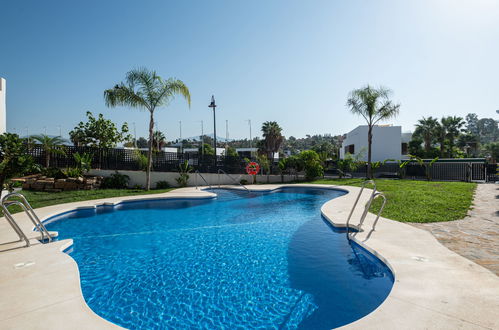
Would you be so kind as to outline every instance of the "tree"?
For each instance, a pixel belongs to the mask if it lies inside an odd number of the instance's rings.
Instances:
[[[479,134],[478,123],[478,116],[474,113],[469,113],[466,117],[466,130],[473,135],[477,136],[481,135]]]
[[[157,151],[161,150],[166,144],[166,138],[164,134],[160,131],[154,131],[153,136],[153,149]]]
[[[110,148],[114,147],[121,142],[131,140],[132,137],[128,134],[128,127],[127,123],[122,124],[121,130],[118,130],[115,124],[110,120],[104,118],[103,114],[99,114],[96,119],[91,112],[87,111],[86,115],[87,117],[87,123],[81,122],[69,133],[71,142],[76,146],[88,146],[102,148]]]
[[[418,120],[418,124],[416,124],[416,128],[413,135],[415,136],[419,136],[423,139],[424,145],[424,149],[426,153],[430,153],[437,131],[438,123],[438,119],[431,117],[425,118],[424,116],[423,119]]]
[[[190,106],[191,100],[189,89],[181,80],[171,78],[164,80],[153,71],[144,68],[140,68],[127,72],[125,81],[118,84],[112,88],[104,91],[104,96],[105,102],[108,107],[127,106],[135,108],[148,110],[150,115],[149,126],[148,164],[146,171],[146,190],[150,190],[150,175],[152,162],[154,119],[154,112],[158,107],[167,106],[176,95],[180,95],[184,97]]]
[[[0,136],[0,188],[3,188],[5,181],[17,175],[22,175],[33,163],[33,159],[27,152],[27,147],[23,140],[17,134],[5,133]]]
[[[463,127],[465,123],[461,117],[453,116],[449,116],[441,118],[441,126],[446,132],[445,136],[447,140],[448,146],[448,157],[454,157],[453,151],[454,152],[455,141],[461,132]],[[446,141],[441,141],[444,142]]]
[[[299,156],[303,163],[305,174],[307,180],[312,180],[320,176],[323,176],[324,170],[321,164],[321,161],[319,156],[316,151],[310,150],[305,151],[301,152]]]
[[[273,158],[274,153],[278,152],[281,145],[284,139],[281,133],[282,129],[277,122],[273,121],[264,122],[261,129],[263,134],[264,139],[262,145],[264,153],[266,153],[268,159],[271,161]]]
[[[51,154],[65,154],[63,147],[61,146],[66,140],[58,136],[53,137],[43,134],[38,135],[34,135],[29,138],[39,143],[42,147],[43,151],[45,155],[45,167],[48,168],[50,167]]]
[[[361,115],[366,120],[368,127],[368,161],[367,174],[368,178],[372,178],[372,166],[371,162],[372,154],[372,140],[373,136],[372,129],[378,122],[395,117],[399,112],[400,104],[395,104],[390,100],[391,90],[383,87],[374,88],[369,85],[352,91],[347,101],[347,105],[353,114]]]

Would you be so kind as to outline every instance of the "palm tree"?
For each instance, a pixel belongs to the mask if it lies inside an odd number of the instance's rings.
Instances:
[[[148,159],[146,171],[146,190],[150,190],[150,174],[152,162],[153,136],[154,124],[154,111],[159,107],[168,105],[171,100],[177,95],[183,96],[187,101],[190,108],[190,103],[191,99],[188,87],[180,80],[172,78],[164,80],[153,71],[144,68],[140,68],[127,72],[125,81],[109,89],[104,91],[104,96],[105,102],[108,107],[124,106],[147,110],[150,114],[149,130],[148,149]]]
[[[368,127],[368,163],[367,174],[368,178],[372,178],[372,166],[371,162],[372,148],[372,129],[379,121],[386,120],[395,117],[399,112],[400,104],[394,104],[389,98],[392,92],[388,89],[383,87],[374,88],[369,85],[352,91],[347,101],[347,105],[353,114],[361,115],[366,120]]]
[[[154,131],[153,136],[153,148],[155,148],[155,150],[160,151],[166,143],[166,138],[164,134],[160,131]]]
[[[441,123],[446,132],[445,136],[446,136],[449,145],[448,156],[451,157],[453,156],[453,149],[455,145],[455,141],[461,132],[463,127],[465,123],[463,118],[455,116],[449,116],[441,119]]]
[[[45,155],[45,167],[48,168],[50,167],[50,162],[51,154],[65,154],[61,146],[66,140],[58,136],[51,137],[44,134],[34,135],[29,138],[37,142],[41,145]]]
[[[421,119],[419,120],[415,130],[414,135],[422,137],[424,142],[424,148],[426,153],[429,153],[431,150],[432,144],[436,136],[438,123],[438,119],[434,118],[430,116],[431,117]]]
[[[274,153],[278,151],[284,139],[281,133],[282,129],[277,122],[273,121],[264,122],[261,129],[264,137],[263,143],[263,147],[265,154],[266,152],[268,160],[272,160]]]

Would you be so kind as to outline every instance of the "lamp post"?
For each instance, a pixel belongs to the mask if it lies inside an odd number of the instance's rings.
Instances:
[[[249,125],[249,137],[250,153],[250,158],[254,157],[253,156],[252,147],[252,132],[251,123],[251,119],[248,119],[247,121]]]
[[[214,143],[215,157],[215,161],[216,163],[217,150],[216,137],[217,139],[216,132],[216,119],[215,110],[217,106],[215,103],[214,95],[212,95],[211,102],[209,106],[207,106],[213,109],[213,113],[214,131]]]

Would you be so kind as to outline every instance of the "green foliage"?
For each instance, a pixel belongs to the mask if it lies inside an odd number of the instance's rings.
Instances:
[[[44,176],[51,178],[58,179],[67,178],[67,175],[61,169],[54,167],[51,167],[47,168],[42,168],[41,173]]]
[[[120,131],[111,120],[104,118],[103,114],[99,114],[97,119],[89,110],[86,114],[87,116],[87,122],[81,122],[69,133],[70,139],[75,146],[88,146],[102,148],[111,148],[122,142],[131,140],[132,136],[128,133],[129,131],[127,123],[123,124]]]
[[[72,155],[76,163],[76,168],[80,170],[82,174],[85,174],[90,171],[93,155],[90,153],[85,153],[81,154],[78,152]]]
[[[355,171],[358,167],[359,166],[359,162],[354,158],[352,154],[348,153],[346,153],[343,159],[339,159],[337,163],[337,167],[338,173],[340,178],[343,178],[347,173]]]
[[[291,155],[295,155],[304,150],[314,150],[319,153],[320,152],[327,152],[331,158],[337,158],[339,153],[339,149],[341,145],[342,136],[340,135],[333,136],[329,134],[325,134],[323,135],[308,135],[303,138],[298,138],[291,136],[284,140],[282,145],[282,149],[291,151]],[[247,141],[246,143],[241,146],[247,146]]]
[[[157,181],[156,184],[156,189],[165,189],[170,188],[170,184],[165,180],[161,181]]]
[[[5,133],[0,136],[0,187],[3,187],[5,181],[15,176],[22,175],[33,165],[33,160],[31,156],[27,154],[26,146],[17,134]]]
[[[160,151],[166,144],[166,138],[164,134],[160,131],[154,131],[153,134],[153,150],[158,151]]]
[[[204,155],[215,155],[215,152],[212,146],[204,142],[203,147],[199,147],[199,152],[200,156],[204,151]]]
[[[311,150],[307,150],[300,153],[300,159],[302,160],[305,172],[306,179],[312,180],[320,176],[323,176],[324,170],[321,164],[320,156],[315,151]]]
[[[72,178],[81,177],[83,174],[83,170],[82,172],[81,168],[73,167],[75,168],[68,168],[64,171],[63,172],[66,177],[70,177]]]
[[[282,135],[282,129],[277,122],[273,121],[264,122],[261,129],[263,134],[264,139],[261,145],[262,152],[266,154],[269,159],[273,159],[273,154],[279,151],[279,149],[284,139]]]
[[[179,177],[175,179],[179,187],[186,187],[189,179],[190,177],[189,173],[192,172],[192,167],[189,166],[188,161],[183,162],[185,163],[179,165]]]
[[[399,104],[395,104],[390,100],[391,90],[384,88],[385,87],[374,88],[369,85],[352,91],[347,101],[347,105],[352,113],[362,116],[365,119],[368,126],[368,169],[367,173],[368,179],[372,177],[371,151],[372,149],[372,127],[381,121],[387,120],[398,115],[400,106]]]
[[[248,183],[249,182],[245,179],[241,179],[240,182],[241,185],[247,185]]]
[[[147,169],[148,161],[147,156],[142,153],[141,150],[137,149],[134,149],[134,152],[133,157],[137,163],[139,168],[139,170],[144,171]]]
[[[236,150],[236,149],[232,147],[228,147],[227,150],[227,156],[232,157],[238,157],[239,155]]]
[[[148,111],[150,116],[149,121],[149,140],[153,140],[154,118],[154,111],[159,107],[168,105],[176,95],[180,95],[184,97],[190,106],[191,100],[189,89],[181,80],[170,78],[166,80],[157,75],[155,71],[144,68],[140,68],[129,71],[126,75],[125,81],[118,84],[112,88],[104,91],[104,97],[107,107],[126,106]],[[152,155],[153,149],[149,145],[148,156],[148,161],[146,171],[146,190],[150,190],[150,176]]]
[[[56,154],[65,155],[64,147],[62,144],[66,141],[60,137],[51,137],[44,134],[34,135],[29,138],[34,141],[39,143],[42,147],[45,154],[45,167],[50,167],[50,162],[51,154]]]
[[[128,188],[128,184],[130,179],[128,175],[122,174],[120,174],[117,170],[115,173],[110,175],[109,177],[105,177],[101,185],[101,188],[106,189],[124,189]]]
[[[493,143],[486,144],[484,147],[485,152],[488,157],[490,157],[497,162],[499,161],[499,142],[491,142]]]
[[[438,161],[439,157],[435,157],[435,158],[428,162],[426,162],[422,159],[421,158],[416,156],[410,155],[410,160],[414,160],[421,166],[425,168],[425,174],[428,181],[431,181],[432,177],[431,176],[431,168],[436,161]]]

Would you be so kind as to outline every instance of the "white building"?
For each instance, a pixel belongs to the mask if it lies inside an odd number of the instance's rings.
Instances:
[[[402,134],[401,130],[401,126],[383,125],[377,125],[373,127],[372,148],[372,161],[383,161],[387,159],[394,159],[398,160],[407,158],[408,150],[408,142],[410,141],[411,135],[407,133]],[[342,143],[342,147],[340,150],[340,158],[344,158],[347,153],[349,153],[359,158],[359,160],[367,161],[368,155],[368,125],[361,125],[348,133]]]
[[[6,132],[6,81],[5,79],[0,77],[0,134],[2,134]]]

